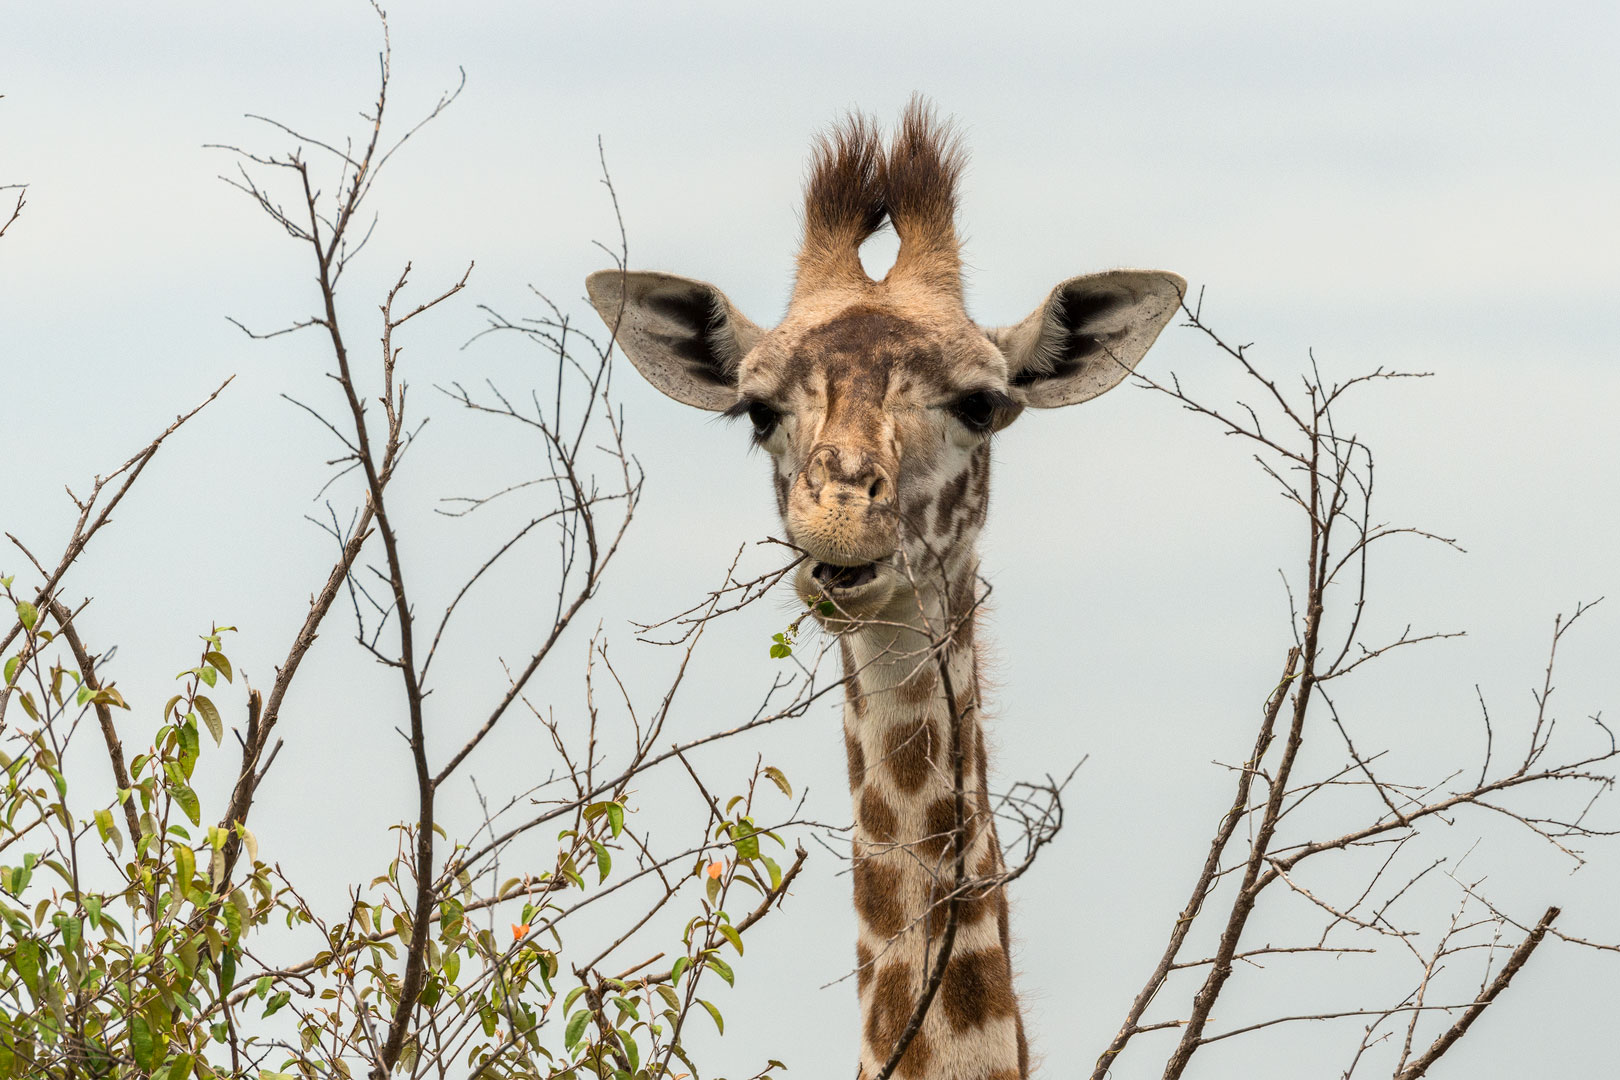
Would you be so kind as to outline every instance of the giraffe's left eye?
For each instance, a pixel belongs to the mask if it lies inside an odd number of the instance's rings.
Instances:
[[[754,428],[755,438],[762,440],[768,438],[775,429],[780,419],[780,414],[768,405],[759,401],[749,403],[748,414]]]
[[[989,431],[995,419],[997,403],[990,394],[981,391],[967,394],[956,400],[951,406],[951,412],[962,424],[974,432],[981,433]]]

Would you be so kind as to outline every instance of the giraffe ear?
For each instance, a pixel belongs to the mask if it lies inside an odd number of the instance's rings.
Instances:
[[[586,281],[588,297],[634,365],[653,386],[677,401],[711,411],[723,411],[737,403],[736,381],[739,364],[764,332],[735,309],[720,290],[706,283],[663,273],[608,270],[591,274]]]
[[[1074,404],[1095,397],[1120,383],[1135,367],[1180,305],[1187,284],[1180,276],[1164,271],[1118,270],[1070,278],[1057,286],[1041,306],[1019,323],[985,331],[1007,359],[1011,389],[1030,407],[1045,408]]]

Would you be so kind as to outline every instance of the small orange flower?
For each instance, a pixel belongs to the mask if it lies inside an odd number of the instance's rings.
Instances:
[[[715,879],[720,878],[724,871],[724,864],[718,860],[709,864],[706,869],[709,877]]]
[[[512,924],[511,928],[514,940],[517,941],[521,940],[529,933],[531,928],[529,924]]]

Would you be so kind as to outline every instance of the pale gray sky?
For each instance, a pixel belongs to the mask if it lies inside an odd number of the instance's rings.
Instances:
[[[959,120],[973,156],[962,199],[973,314],[988,323],[1021,317],[1063,276],[1118,265],[1166,267],[1205,287],[1209,321],[1285,372],[1307,352],[1341,375],[1384,364],[1436,375],[1367,395],[1350,418],[1380,450],[1383,515],[1457,537],[1469,554],[1390,546],[1376,569],[1380,628],[1468,629],[1469,637],[1394,661],[1340,702],[1435,779],[1477,755],[1476,682],[1502,719],[1527,705],[1554,612],[1617,593],[1620,222],[1620,16],[1611,3],[1111,4],[442,4],[392,3],[396,119],[422,111],[466,68],[464,98],[401,153],[378,188],[379,234],[346,284],[347,316],[367,334],[384,284],[410,258],[425,289],[478,262],[468,293],[408,342],[416,382],[537,382],[535,357],[503,344],[457,349],[480,324],[475,302],[524,311],[526,282],[573,306],[614,227],[596,172],[600,134],[624,210],[633,264],[715,281],[755,320],[771,321],[786,303],[803,157],[811,134],[850,105],[890,118],[916,89]],[[374,90],[377,32],[368,6],[323,3],[0,4],[0,183],[29,182],[29,209],[0,243],[0,526],[49,551],[71,520],[61,486],[106,469],[232,372],[235,385],[160,457],[74,579],[140,723],[147,724],[210,618],[243,627],[233,657],[263,685],[331,552],[303,517],[325,476],[323,434],[276,394],[319,399],[326,359],[314,337],[249,343],[224,318],[269,328],[307,313],[314,296],[303,254],[215,176],[231,163],[207,142],[286,148],[241,114],[258,111],[326,136],[347,130]],[[1125,387],[1082,408],[1026,417],[1001,437],[983,568],[994,584],[994,740],[1002,778],[1035,775],[1090,755],[1073,792],[1068,830],[1014,894],[1014,927],[1033,1036],[1052,1078],[1089,1068],[1143,980],[1230,790],[1222,762],[1240,759],[1284,646],[1286,602],[1276,578],[1298,529],[1239,447],[1151,393]],[[746,435],[664,399],[626,372],[621,387],[649,493],[612,585],[570,642],[576,667],[596,618],[654,687],[669,657],[634,649],[625,620],[667,614],[719,577],[736,546],[776,529],[762,460],[745,454]],[[266,850],[302,877],[387,860],[387,825],[412,813],[406,757],[390,733],[389,685],[333,627],[316,653],[255,824]],[[847,970],[854,932],[845,879],[819,849],[788,912],[754,934],[710,1069],[747,1076],[769,1053],[803,1076],[847,1075],[854,1063],[852,988],[817,989]],[[1614,959],[1550,945],[1444,1064],[1444,1076],[1610,1075],[1620,982]],[[481,526],[431,519],[430,500],[523,471],[525,449],[422,394],[434,415],[405,485],[425,587],[447,583]],[[1561,902],[1570,933],[1619,938],[1620,851],[1610,847],[1579,874],[1494,827],[1470,860],[1521,920]],[[769,682],[764,646],[787,609],[764,604],[715,635],[679,719],[695,732]],[[1345,1021],[1208,1049],[1200,1077],[1339,1075],[1360,1029]],[[1218,1021],[1234,1027],[1281,1001],[1314,1004],[1372,979],[1353,957],[1241,972]],[[1620,700],[1620,615],[1605,605],[1567,646],[1559,689],[1567,725]],[[836,715],[830,709],[760,741],[828,818],[848,817]],[[510,606],[491,601],[438,699],[484,701]],[[1169,330],[1146,362],[1219,394],[1234,387],[1190,330]],[[544,764],[534,733],[513,733],[472,770],[495,787]],[[1157,1075],[1146,1036],[1116,1075]],[[1460,853],[1487,823],[1463,816],[1447,844]],[[571,702],[567,667],[536,693]],[[308,837],[335,814],[345,828],[317,845]],[[711,766],[742,768],[743,747]],[[1288,923],[1255,934],[1283,944]]]

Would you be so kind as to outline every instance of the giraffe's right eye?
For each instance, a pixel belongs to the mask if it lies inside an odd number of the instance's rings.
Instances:
[[[780,414],[764,402],[754,401],[748,405],[748,414],[754,428],[754,434],[757,439],[763,440],[769,437],[775,429],[780,419]]]

